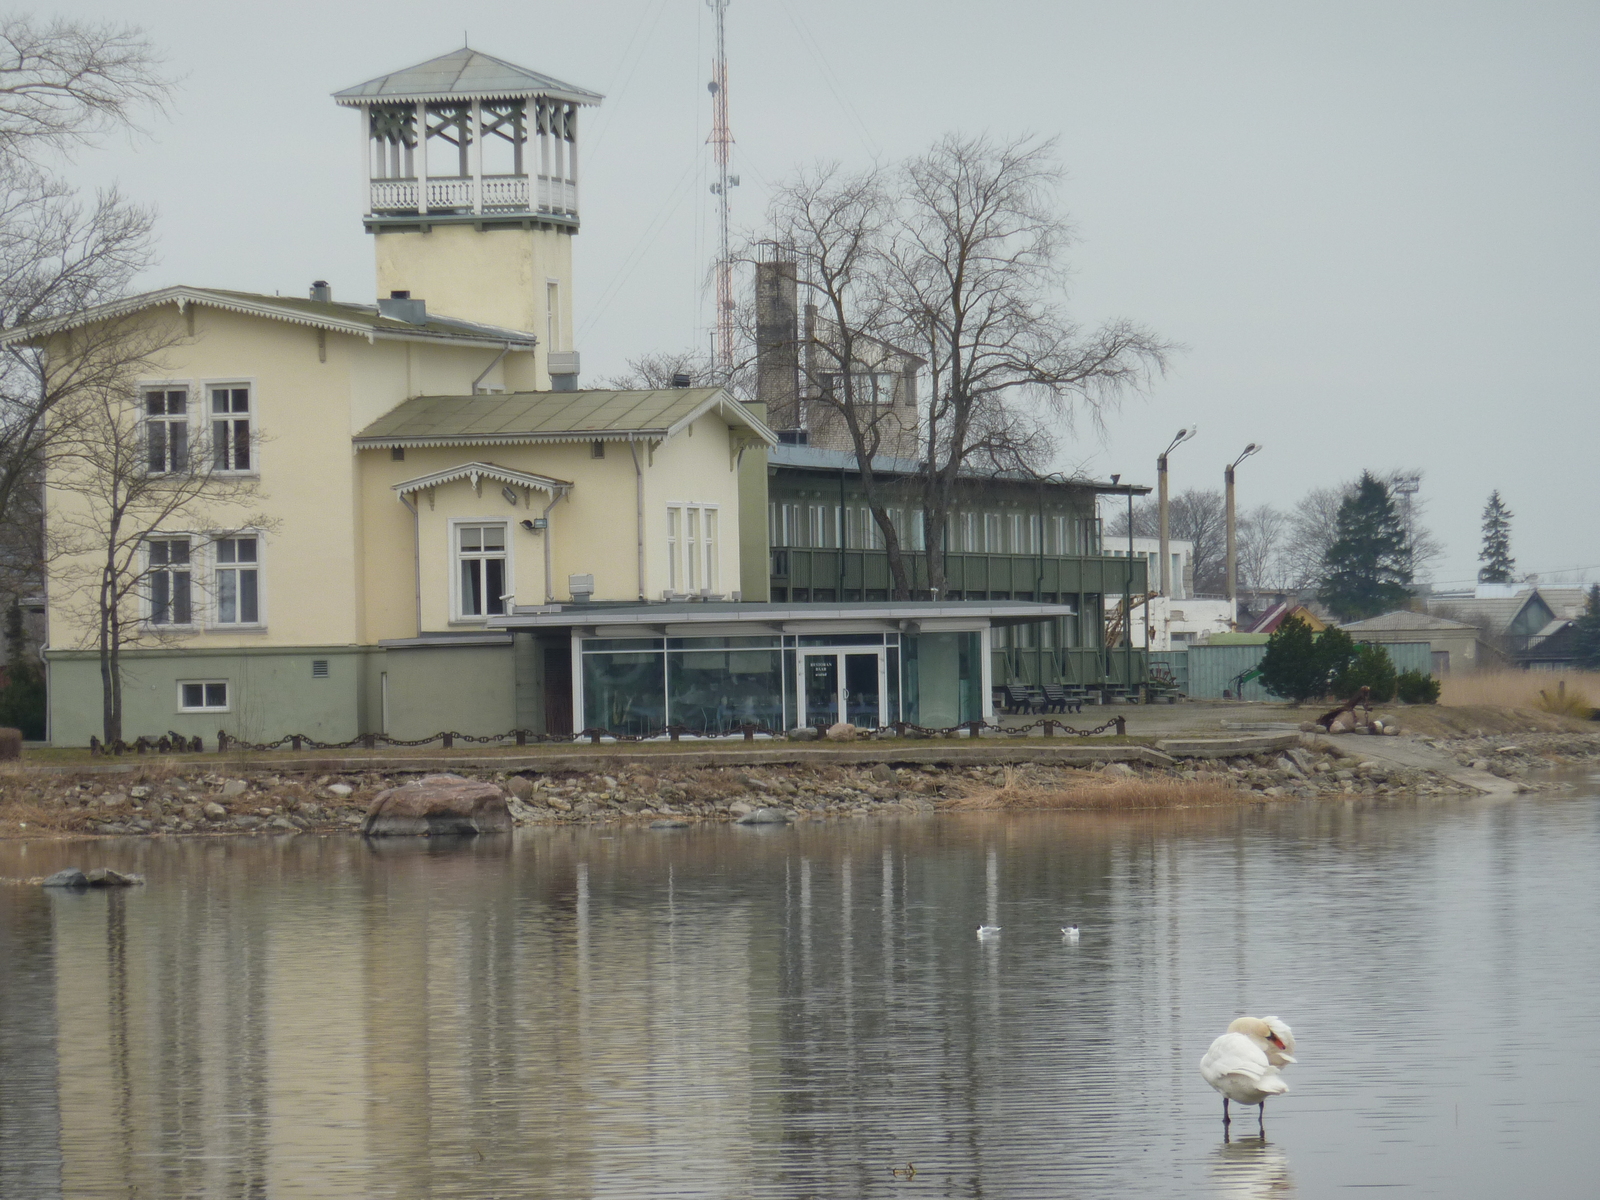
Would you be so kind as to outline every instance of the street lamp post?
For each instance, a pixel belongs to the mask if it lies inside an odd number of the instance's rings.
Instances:
[[[1230,605],[1230,620],[1237,623],[1237,554],[1235,488],[1235,468],[1246,458],[1260,451],[1263,447],[1251,442],[1234,462],[1225,467],[1226,525],[1226,579],[1227,599]]]
[[[1167,449],[1160,454],[1157,461],[1158,483],[1159,555],[1159,593],[1164,597],[1170,595],[1170,549],[1168,471],[1168,455],[1179,445],[1193,437],[1198,426],[1181,429]]]

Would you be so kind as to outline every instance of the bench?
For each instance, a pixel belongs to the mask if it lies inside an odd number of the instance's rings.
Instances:
[[[1081,697],[1072,694],[1065,685],[1055,684],[1046,684],[1041,687],[1046,703],[1044,711],[1061,713],[1074,712],[1081,713],[1083,701]]]

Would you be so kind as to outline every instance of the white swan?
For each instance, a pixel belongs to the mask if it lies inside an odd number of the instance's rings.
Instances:
[[[1290,1089],[1281,1077],[1279,1067],[1297,1062],[1292,1053],[1295,1044],[1291,1029],[1276,1017],[1240,1017],[1231,1023],[1226,1032],[1213,1041],[1200,1063],[1200,1072],[1208,1084],[1224,1097],[1224,1125],[1230,1122],[1229,1101],[1259,1106],[1258,1123],[1264,1126],[1264,1104],[1267,1097],[1286,1093]]]
[[[1001,932],[1002,927],[995,925],[984,925],[978,926],[977,935],[980,939],[986,939],[998,936]]]
[[[1061,931],[1066,941],[1070,943],[1078,943],[1080,936],[1080,930],[1077,924],[1072,924],[1064,927],[1063,926]]]

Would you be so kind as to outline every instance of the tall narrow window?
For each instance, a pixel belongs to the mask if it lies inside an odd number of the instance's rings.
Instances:
[[[185,537],[152,539],[148,543],[148,592],[151,625],[188,625],[192,622],[191,590],[190,541]]]
[[[259,624],[258,539],[252,535],[218,539],[215,544],[216,561],[215,584],[216,622],[220,624]]]
[[[506,614],[507,592],[506,551],[506,529],[503,523],[477,525],[458,526],[458,554],[460,615],[467,618]]]
[[[688,592],[697,592],[701,585],[698,564],[699,524],[700,511],[698,508],[691,507],[686,510],[685,543],[686,577]]]
[[[984,513],[983,517],[984,531],[984,543],[980,548],[983,552],[991,554],[998,554],[1003,552],[1001,513]]]
[[[147,466],[151,474],[162,474],[185,471],[188,465],[188,417],[186,389],[164,389],[145,392]]]
[[[713,592],[717,591],[717,561],[716,554],[717,532],[717,511],[712,509],[706,509],[703,514],[703,556],[704,568],[702,577],[706,588]]]
[[[214,466],[217,471],[248,471],[252,468],[250,401],[249,388],[240,386],[211,388],[212,438]]]
[[[552,281],[546,284],[547,318],[547,336],[546,347],[547,351],[557,351],[561,349],[560,333],[559,284]]]
[[[669,506],[667,510],[668,521],[667,534],[668,574],[668,589],[673,592],[680,591],[681,572],[679,559],[680,527],[682,511],[679,507]],[[775,537],[774,545],[784,544]],[[776,525],[776,508],[772,514]]]

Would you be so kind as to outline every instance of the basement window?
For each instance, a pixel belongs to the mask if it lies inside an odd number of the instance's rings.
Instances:
[[[224,680],[206,681],[179,681],[179,711],[225,712],[229,710],[229,684]]]

